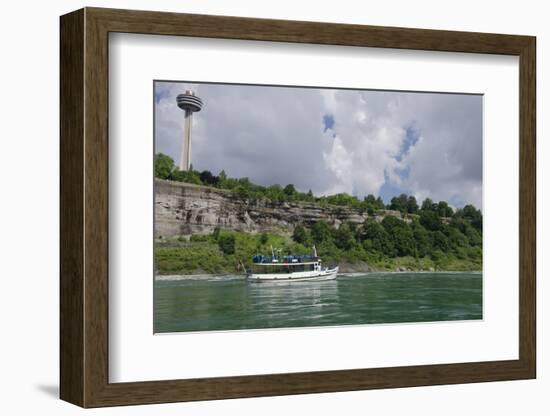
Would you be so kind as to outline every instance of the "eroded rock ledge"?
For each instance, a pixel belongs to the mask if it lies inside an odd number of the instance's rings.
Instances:
[[[274,202],[266,200],[253,201],[245,201],[234,195],[229,191],[208,187],[178,182],[155,179],[155,237],[170,237],[180,235],[203,234],[210,233],[218,226],[225,229],[253,232],[275,231],[280,232],[292,232],[293,228],[298,224],[310,225],[319,220],[324,220],[337,227],[344,221],[360,224],[364,222],[368,216],[367,212],[361,212],[345,207],[330,206],[325,208],[312,203],[300,202]],[[398,211],[385,211],[384,216],[389,215],[401,216]]]

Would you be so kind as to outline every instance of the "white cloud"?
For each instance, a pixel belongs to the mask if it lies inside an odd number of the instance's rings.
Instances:
[[[323,159],[327,167],[333,174],[336,183],[329,188],[324,190],[322,193],[327,195],[344,192],[351,193],[353,189],[353,165],[352,156],[344,146],[341,139],[335,135],[330,152],[323,152]]]

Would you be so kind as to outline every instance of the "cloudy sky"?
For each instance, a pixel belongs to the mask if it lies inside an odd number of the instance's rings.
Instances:
[[[457,208],[470,203],[482,208],[482,95],[470,95],[421,93],[217,84],[193,84],[182,82],[155,82],[155,151],[164,153],[179,161],[183,131],[183,111],[176,106],[176,96],[190,88],[204,101],[203,110],[193,115],[192,148],[192,163],[195,170],[208,170],[217,175],[223,168],[229,177],[249,177],[251,181],[264,185],[293,183],[301,192],[311,189],[316,196],[344,192],[362,197],[370,193],[381,196],[387,202],[394,196],[404,193],[415,195],[420,202],[428,196],[436,201],[445,200]]]

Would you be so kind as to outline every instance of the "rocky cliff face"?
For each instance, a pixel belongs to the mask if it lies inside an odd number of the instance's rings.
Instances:
[[[280,203],[265,201],[247,202],[233,196],[230,192],[213,188],[155,179],[155,237],[167,237],[180,235],[203,234],[212,232],[216,226],[227,229],[252,232],[276,231],[291,232],[296,224],[310,225],[318,220],[324,220],[336,226],[345,221],[359,224],[364,222],[368,215],[345,207],[334,207],[322,208],[314,204],[299,202],[290,203],[288,202]]]

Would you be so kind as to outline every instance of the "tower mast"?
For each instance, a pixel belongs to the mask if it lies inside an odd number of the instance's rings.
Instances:
[[[201,110],[203,104],[201,99],[195,95],[194,91],[188,90],[183,94],[179,94],[176,100],[179,108],[185,111],[184,122],[184,131],[180,158],[179,169],[183,171],[187,171],[190,170],[191,162],[191,137],[192,117],[193,113]]]

